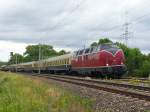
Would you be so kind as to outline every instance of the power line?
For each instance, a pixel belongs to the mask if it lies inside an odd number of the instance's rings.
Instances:
[[[109,32],[118,28],[121,28],[123,26],[124,28],[124,34],[122,34],[123,37],[127,46],[128,43],[129,35],[131,32],[129,32],[129,24],[130,26],[133,22],[137,22],[146,17],[149,16],[149,12],[148,14],[143,15],[134,19],[135,20],[131,20],[133,21],[129,23],[128,21],[125,21],[125,24],[123,25],[122,24],[113,26],[110,28],[104,29],[106,33],[108,31]],[[82,0],[70,11],[69,12],[71,13],[68,13],[68,16],[65,16],[60,22],[59,20],[57,24],[54,25],[56,26],[52,26],[51,29],[53,29],[57,27],[57,26],[61,26],[62,22],[63,24],[66,19],[66,17],[67,17],[71,15],[77,10],[79,9],[82,4],[83,4],[84,0]],[[108,23],[103,23],[105,24],[109,23],[107,22]]]
[[[74,13],[75,11],[79,9],[81,5],[86,1],[82,0],[70,11],[69,12],[62,20],[58,21],[55,25],[50,28],[50,29],[54,29],[59,26],[61,26],[62,22],[63,24],[67,17],[68,17]]]
[[[129,33],[129,27],[128,16],[128,12],[125,12],[125,24],[123,25],[124,29],[123,37],[125,41],[125,44],[128,45]]]
[[[128,36],[133,32],[129,32],[129,24],[130,26],[133,22],[137,22],[136,23],[143,19],[144,18],[148,16],[150,16],[150,13],[148,13],[144,15],[140,16],[136,18],[130,22],[128,20],[128,12],[125,12],[125,24],[121,25],[116,25],[111,28],[106,29],[109,31],[110,31],[114,30],[122,26],[124,27],[124,33],[120,36],[122,37],[123,35],[123,39],[124,39],[127,46],[128,42],[128,41],[130,37]]]

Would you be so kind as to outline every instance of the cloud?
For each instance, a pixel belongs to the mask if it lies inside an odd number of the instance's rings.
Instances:
[[[68,0],[63,0],[59,1],[53,0],[6,0],[0,3],[0,41],[4,42],[5,41],[12,42],[17,44],[24,43],[25,45],[32,44],[45,43],[50,44],[59,49],[63,48],[70,49],[68,48],[74,49],[83,48],[84,45],[88,46],[92,42],[97,40],[102,37],[108,37],[114,41],[122,41],[121,37],[124,32],[124,28],[123,25],[125,21],[125,11],[128,11],[128,19],[131,24],[129,26],[129,32],[131,32],[129,43],[129,47],[137,47],[144,51],[150,51],[150,47],[149,46],[148,41],[150,41],[149,34],[149,28],[150,23],[149,20],[150,16],[149,15],[150,11],[149,4],[150,6],[150,1],[146,0],[126,0],[122,1],[118,0]],[[4,48],[8,49],[7,47]]]
[[[25,52],[25,46],[26,48],[27,44],[21,43],[17,43],[5,41],[0,41],[0,60],[4,61],[8,61],[8,60],[10,57],[10,52],[14,52],[18,53],[23,54],[24,50]]]

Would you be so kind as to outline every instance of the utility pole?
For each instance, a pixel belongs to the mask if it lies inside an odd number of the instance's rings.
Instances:
[[[18,58],[16,53],[15,58],[15,64],[17,65],[18,61],[18,59],[16,58]],[[17,66],[16,67],[16,73],[17,71]]]
[[[128,25],[130,24],[126,23],[125,24],[125,32],[124,32],[125,44],[128,45],[129,33],[129,32],[128,29],[129,31]]]
[[[129,33],[129,27],[130,23],[128,21],[128,12],[126,10],[125,15],[125,24],[123,25],[124,29],[123,38],[125,41],[126,47],[128,45]]]
[[[39,42],[39,64],[38,62],[39,66],[38,74],[41,74],[41,60],[40,62],[41,58],[41,44]]]

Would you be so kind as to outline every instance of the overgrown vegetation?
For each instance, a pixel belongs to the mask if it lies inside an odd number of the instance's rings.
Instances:
[[[0,61],[0,66],[7,64],[7,62],[4,62]]]
[[[51,85],[46,84],[43,82],[39,80],[34,79],[34,80],[29,79],[22,76],[11,73],[0,72],[0,112],[92,112],[91,108],[92,102],[88,99],[77,96],[63,89],[51,84]]]

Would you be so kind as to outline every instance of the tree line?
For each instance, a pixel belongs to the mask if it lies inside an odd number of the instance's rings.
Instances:
[[[38,61],[39,59],[39,51],[41,55],[40,54],[40,59],[45,59],[56,56],[62,55],[68,53],[64,50],[62,50],[58,52],[55,50],[54,50],[53,46],[49,45],[30,45],[26,47],[26,51],[22,54],[24,55],[22,55],[18,53],[11,53],[10,60],[9,58],[8,64],[24,63],[25,62]]]
[[[148,77],[150,73],[150,53],[146,55],[141,52],[140,49],[136,48],[130,48],[128,47],[124,44],[118,42],[114,43],[123,50],[125,55],[125,59],[126,59],[125,63],[128,69],[128,73],[125,75],[129,76],[144,77]],[[25,62],[35,61],[39,60],[39,46],[41,49],[41,59],[45,59],[56,56],[62,55],[68,53],[64,50],[62,50],[58,52],[55,50],[54,50],[53,46],[49,45],[30,45],[26,47],[26,50],[23,55],[16,53],[12,55],[11,56],[9,62],[8,60],[8,64],[22,63]],[[90,45],[93,46],[97,46],[104,43],[113,43],[112,41],[107,38],[102,38],[104,39],[100,39],[98,42],[94,42]]]

